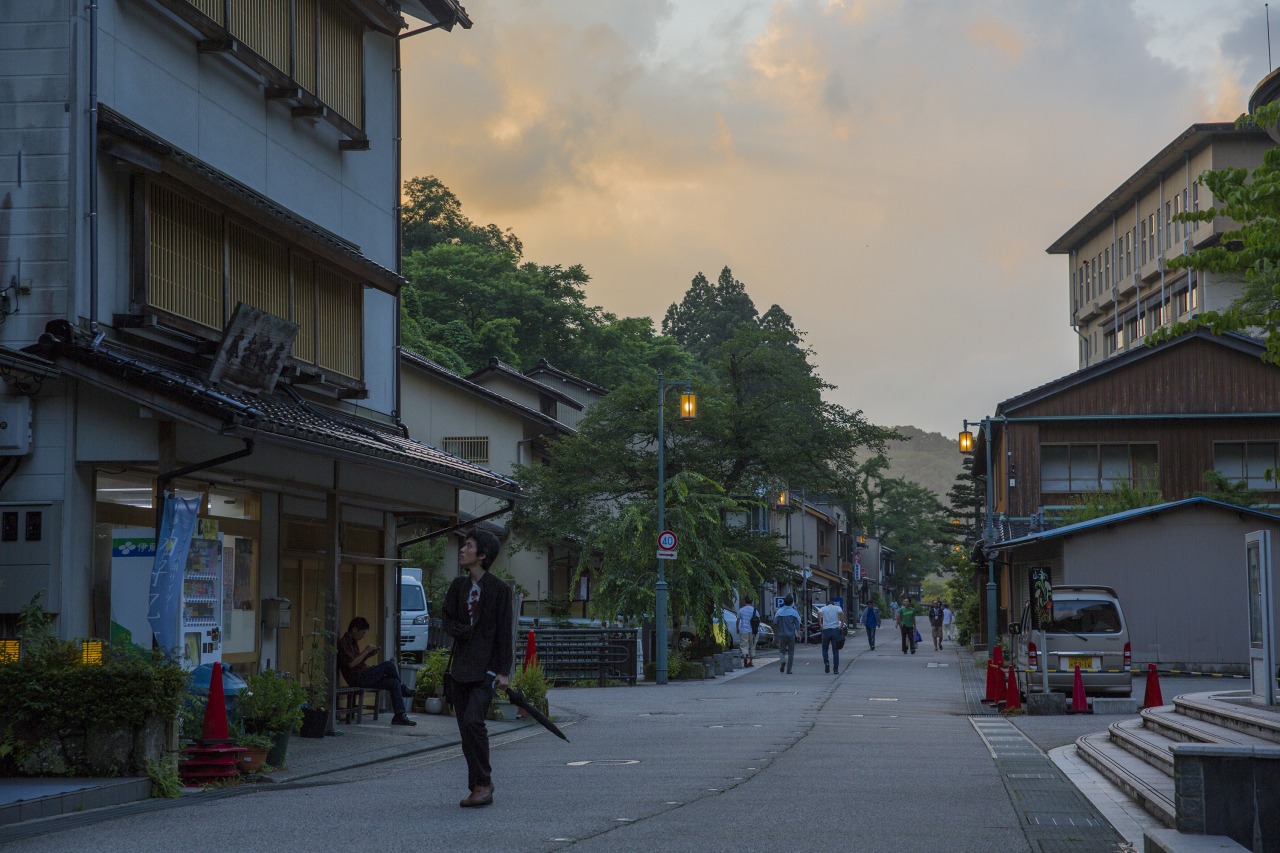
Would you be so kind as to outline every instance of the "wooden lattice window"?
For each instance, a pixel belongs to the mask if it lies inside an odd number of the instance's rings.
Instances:
[[[147,246],[149,254],[147,288],[150,304],[186,320],[215,329],[221,329],[225,319],[223,301],[223,221],[220,211],[159,184],[151,183],[148,188],[149,217]]]
[[[322,367],[350,377],[360,377],[362,373],[361,324],[362,312],[362,291],[352,281],[326,268],[318,266],[316,278],[317,305],[316,310],[316,363]]]
[[[476,464],[487,464],[489,460],[489,437],[472,437],[443,437],[441,449],[454,456]]]

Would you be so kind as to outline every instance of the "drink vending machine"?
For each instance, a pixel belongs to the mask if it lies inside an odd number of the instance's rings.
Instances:
[[[183,599],[181,615],[181,633],[183,640],[185,666],[192,667],[221,661],[222,639],[221,635],[224,564],[223,538],[219,534],[217,538],[193,538],[183,576]]]

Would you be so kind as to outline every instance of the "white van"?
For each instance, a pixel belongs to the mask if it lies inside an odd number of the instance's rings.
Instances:
[[[428,601],[422,581],[423,573],[422,568],[402,568],[400,583],[400,653],[421,660],[427,649],[429,625]]]
[[[1047,663],[1049,690],[1057,692],[1073,693],[1075,666],[1080,666],[1082,683],[1086,694],[1108,694],[1128,697],[1132,695],[1131,654],[1130,636],[1120,602],[1113,588],[1093,585],[1052,586],[1053,604],[1053,621],[1044,626],[1045,636],[1042,649],[1040,629],[1033,627],[1029,603],[1025,606],[1020,620],[1009,625],[1020,693],[1042,692],[1045,674],[1038,671],[1043,663]]]

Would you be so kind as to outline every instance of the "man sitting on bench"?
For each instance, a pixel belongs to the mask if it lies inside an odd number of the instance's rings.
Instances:
[[[378,646],[370,646],[361,652],[358,645],[368,632],[370,624],[364,617],[357,616],[351,620],[347,631],[337,642],[337,658],[340,671],[349,686],[375,690],[384,689],[390,693],[392,708],[395,712],[390,725],[415,726],[416,722],[406,715],[404,699],[415,695],[402,684],[396,666],[389,660],[375,666],[368,665],[364,662],[379,651]]]

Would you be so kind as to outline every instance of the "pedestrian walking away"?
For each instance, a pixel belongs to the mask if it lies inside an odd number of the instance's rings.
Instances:
[[[336,643],[337,665],[348,686],[374,690],[383,689],[389,693],[393,714],[391,725],[404,726],[416,726],[416,722],[406,715],[405,699],[415,695],[401,681],[398,668],[390,659],[377,665],[370,665],[365,662],[381,649],[372,645],[361,651],[359,645],[369,631],[370,624],[364,617],[358,616],[350,621],[347,631]]]
[[[943,648],[944,618],[944,609],[939,599],[935,598],[933,604],[929,607],[927,615],[931,628],[932,638],[935,650],[940,650]]]
[[[752,605],[752,599],[748,596],[744,596],[742,605],[737,612],[737,620],[739,635],[739,643],[744,659],[743,667],[753,667],[754,652],[759,629],[760,617],[758,610]]]
[[[839,672],[839,648],[837,643],[844,631],[845,625],[845,618],[843,610],[836,604],[829,602],[820,608],[819,612],[821,629],[821,648],[825,671],[831,673],[833,665],[837,675]],[[829,648],[831,652],[830,661],[828,653]]]
[[[896,621],[901,633],[903,654],[907,654],[909,648],[911,654],[916,654],[916,641],[914,637],[916,628],[916,611],[912,605],[910,597],[904,597],[896,615]]]
[[[458,557],[459,567],[466,573],[453,580],[447,592],[443,609],[443,623],[446,633],[453,638],[453,648],[447,677],[448,699],[454,707],[464,756],[467,762],[469,795],[460,802],[461,807],[487,806],[493,802],[494,785],[491,777],[490,752],[485,716],[493,700],[495,689],[508,686],[513,660],[513,609],[511,587],[488,572],[501,548],[496,536],[479,527],[467,532]]]
[[[878,609],[874,603],[870,603],[864,610],[860,618],[860,623],[865,627],[869,647],[870,651],[875,649],[876,630],[880,624],[880,618]]]
[[[946,641],[951,642],[955,642],[955,624],[954,615],[949,607],[949,603],[944,603],[943,608],[943,634]]]
[[[790,594],[784,597],[784,606],[776,611],[774,617],[774,629],[778,644],[781,657],[780,671],[788,674],[792,674],[795,646],[800,634],[801,626],[800,613],[793,607],[793,598]]]

